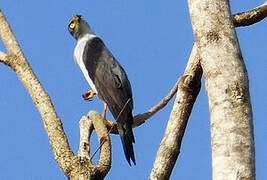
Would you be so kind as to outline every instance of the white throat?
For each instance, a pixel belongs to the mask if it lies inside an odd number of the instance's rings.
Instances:
[[[93,90],[97,92],[96,88],[88,73],[83,60],[83,55],[85,46],[88,40],[92,40],[90,39],[97,37],[96,35],[92,34],[87,34],[82,37],[82,38],[78,40],[76,46],[74,50],[74,58],[76,63],[80,68],[85,78],[89,84],[89,85],[92,89]]]

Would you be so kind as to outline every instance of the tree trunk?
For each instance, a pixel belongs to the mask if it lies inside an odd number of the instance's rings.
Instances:
[[[218,1],[214,0],[188,0],[190,13],[193,29],[201,60],[201,64],[205,78],[206,88],[208,94],[210,114],[211,128],[212,160],[213,180],[251,179],[255,179],[255,163],[252,113],[249,90],[247,73],[246,69],[239,46],[233,23],[230,15],[229,2],[225,0]]]

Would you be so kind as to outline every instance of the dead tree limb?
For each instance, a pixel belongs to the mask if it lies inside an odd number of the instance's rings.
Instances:
[[[93,122],[86,116],[82,116],[81,120],[79,121],[80,129],[80,144],[78,153],[78,157],[79,157],[83,159],[89,159],[90,149],[90,136],[92,131],[91,130],[93,127]]]
[[[239,13],[232,15],[232,17],[233,23],[235,27],[246,26],[248,26],[256,23],[264,19],[267,15],[267,2],[266,0],[263,4],[249,11]]]
[[[87,116],[83,116],[80,121],[81,138],[82,142],[80,146],[78,158],[80,160],[75,163],[69,177],[72,180],[82,180],[95,179],[99,180],[104,179],[111,167],[111,147],[110,138],[106,126],[102,117],[98,112],[94,111],[90,111]],[[97,134],[100,146],[100,157],[97,165],[93,165],[89,156],[88,153],[90,153],[90,141],[89,141],[91,133],[88,132],[92,129],[91,126],[92,125],[94,126]]]
[[[43,88],[41,84],[32,70],[21,49],[2,11],[0,11],[0,35],[8,51],[5,56],[2,52],[0,57],[5,57],[2,62],[8,65],[14,70],[29,93],[35,105],[39,111],[44,123],[45,128],[47,132],[49,139],[51,145],[54,153],[55,158],[59,164],[61,168],[65,174],[69,174],[71,168],[71,164],[74,158],[75,158],[73,153],[70,148],[66,135],[63,130],[62,124],[58,116],[55,111],[54,107],[48,94]]]
[[[178,82],[178,89],[176,97],[174,104],[166,129],[164,136],[160,144],[149,179],[154,180],[160,179],[162,180],[169,179],[173,168],[179,154],[182,140],[189,117],[195,101],[200,90],[201,84],[202,70],[200,66],[200,60],[197,54],[197,47],[198,46],[194,45],[184,74],[181,77]]]

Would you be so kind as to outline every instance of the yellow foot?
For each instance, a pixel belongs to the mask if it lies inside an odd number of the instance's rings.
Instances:
[[[96,91],[92,90],[90,90],[88,91],[84,93],[83,93],[82,97],[83,95],[84,100],[92,100],[92,99],[96,93]]]
[[[104,118],[104,122],[108,130],[108,134],[111,134],[109,133],[113,132],[118,134],[117,128],[114,128],[116,124],[115,122],[108,120]]]
[[[106,120],[107,124],[109,124],[111,127],[115,125],[116,124],[112,121],[108,120]]]

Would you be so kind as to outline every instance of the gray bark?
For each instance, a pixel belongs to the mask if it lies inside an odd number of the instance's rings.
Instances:
[[[249,90],[247,73],[240,49],[233,23],[231,18],[228,0],[219,1],[213,0],[188,0],[191,19],[196,42],[198,46],[199,54],[201,58],[201,65],[204,73],[209,102],[211,127],[212,160],[213,176],[214,180],[250,179],[255,179],[255,166],[254,143],[253,130],[252,113]]]

